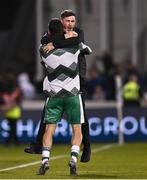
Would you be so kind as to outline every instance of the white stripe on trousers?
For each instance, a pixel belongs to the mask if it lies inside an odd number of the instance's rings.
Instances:
[[[80,122],[83,123],[85,122],[84,114],[83,105],[82,101],[81,94],[79,94],[80,108]]]

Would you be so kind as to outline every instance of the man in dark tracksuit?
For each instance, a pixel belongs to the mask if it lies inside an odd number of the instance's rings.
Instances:
[[[89,125],[87,117],[85,111],[85,104],[84,100],[85,88],[85,84],[86,66],[86,62],[84,54],[81,53],[79,56],[78,60],[80,77],[80,86],[82,94],[82,100],[84,108],[85,122],[86,123],[82,124],[82,133],[83,137],[82,141],[83,145],[83,152],[81,158],[81,162],[87,162],[90,160],[91,152],[90,140],[89,133]],[[78,44],[76,43],[84,42],[84,35],[83,31],[78,28],[72,26],[74,22],[70,22],[70,17],[75,17],[75,13],[74,13],[70,10],[66,10],[61,13],[61,20],[63,24],[64,25],[68,27],[66,28],[71,28],[71,30],[75,31],[78,35],[78,37],[75,37],[59,41],[58,40],[54,42],[53,43],[53,47],[56,48],[64,48],[72,46]],[[41,121],[40,126],[36,140],[36,143],[32,143],[30,146],[30,147],[25,148],[25,152],[30,153],[41,153],[42,141],[43,135],[45,131],[45,124],[43,124],[44,114],[44,108],[43,110],[42,117]],[[48,39],[49,33],[47,32],[43,37],[41,40],[41,44],[44,45],[44,44],[48,44]]]

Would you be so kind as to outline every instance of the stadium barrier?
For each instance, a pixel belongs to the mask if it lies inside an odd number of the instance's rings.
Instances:
[[[92,142],[118,142],[118,138],[119,130],[121,129],[123,133],[124,139],[125,142],[142,141],[147,141],[147,114],[146,107],[138,108],[131,108],[123,109],[123,114],[119,127],[119,122],[117,116],[117,110],[115,102],[106,103],[88,102],[86,104],[86,110],[89,122],[90,130],[90,137]],[[37,102],[24,102],[23,106],[23,110],[22,117],[17,123],[17,135],[21,143],[22,142],[29,142],[34,140],[38,131],[39,123],[44,102],[40,102],[36,101]],[[66,116],[63,116],[63,119],[58,123],[54,138],[54,142],[70,142],[71,134],[71,129],[66,120]],[[4,142],[8,136],[9,126],[7,121],[4,117],[2,111],[0,114],[0,142]]]

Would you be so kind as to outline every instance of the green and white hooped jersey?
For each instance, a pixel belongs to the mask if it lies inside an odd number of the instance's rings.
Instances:
[[[54,97],[72,95],[76,95],[79,93],[80,89],[79,73],[78,64],[78,57],[81,51],[83,51],[83,53],[89,54],[93,51],[89,47],[82,43],[80,43],[79,46],[71,48],[67,48],[57,49],[53,50],[51,53],[47,54],[41,53],[42,60],[45,64],[46,70],[46,77],[44,78],[43,85],[43,90],[46,95],[50,97]]]

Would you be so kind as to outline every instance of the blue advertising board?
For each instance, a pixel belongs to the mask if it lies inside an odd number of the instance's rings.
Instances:
[[[123,112],[123,117],[121,120],[120,126],[117,116],[117,112],[115,108],[100,108],[96,109],[88,109],[86,110],[89,123],[90,130],[90,134],[91,142],[116,142],[118,141],[118,137],[119,127],[123,131],[124,137],[125,142],[132,141],[146,141],[147,139],[147,109],[145,108],[134,108],[124,109]],[[29,142],[34,141],[35,138],[37,134],[40,121],[41,117],[41,110],[24,110],[21,119],[17,121],[17,135],[18,137],[20,142]],[[70,142],[71,134],[71,128],[68,124],[65,117],[63,117],[63,118],[58,124],[55,133],[54,138],[54,142]],[[0,142],[4,142],[7,137],[8,137],[9,133],[9,125],[6,119],[4,118],[3,113],[0,113]]]

